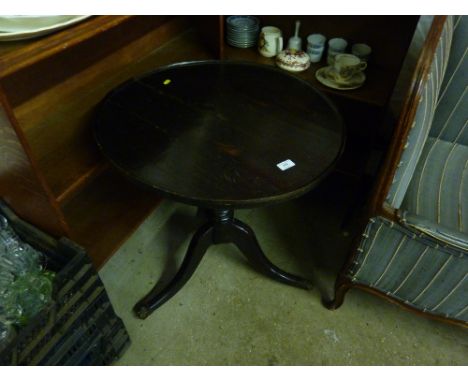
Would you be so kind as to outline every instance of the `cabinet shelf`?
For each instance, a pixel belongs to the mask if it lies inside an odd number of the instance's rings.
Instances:
[[[46,90],[36,97],[15,108],[16,114],[38,163],[46,178],[54,196],[60,200],[74,189],[79,190],[77,182],[89,180],[89,174],[95,174],[99,169],[101,159],[93,138],[91,128],[93,113],[95,108],[108,91],[131,77],[139,75],[160,66],[179,61],[194,59],[206,59],[212,57],[198,40],[192,29],[175,37],[162,46],[155,49],[143,56],[132,55],[118,51],[110,55],[83,71],[75,78]],[[53,112],[39,113],[50,102],[55,104]],[[124,48],[138,50],[138,41],[131,45]],[[105,78],[96,78],[106,73]]]
[[[379,107],[384,107],[388,100],[389,94],[388,89],[392,89],[392,79],[385,75],[385,70],[371,63],[366,71],[366,81],[361,88],[353,90],[336,90],[322,85],[315,77],[315,72],[326,65],[324,56],[320,63],[312,63],[310,67],[305,71],[291,74],[310,82],[313,86],[329,96],[342,98],[364,103]],[[236,48],[225,44],[223,58],[229,60],[238,60],[254,62],[262,64],[275,66],[275,59],[263,57],[258,53],[256,48]]]
[[[419,16],[354,16],[338,15],[330,16],[308,15],[265,15],[259,17],[261,27],[269,25],[276,26],[282,30],[285,47],[288,40],[294,33],[295,20],[301,20],[300,34],[303,41],[303,49],[306,49],[308,35],[314,33],[324,34],[326,38],[341,37],[348,41],[348,53],[354,43],[366,43],[372,47],[372,52],[368,67],[365,72],[367,77],[366,81],[361,88],[353,90],[335,90],[322,85],[315,77],[315,71],[327,64],[325,54],[320,63],[313,63],[309,69],[303,72],[293,74],[309,82],[317,88],[333,98],[340,100],[363,103],[372,107],[385,108],[391,95],[403,61],[412,38]],[[253,61],[259,63],[270,65],[275,65],[274,59],[262,57],[255,48],[242,49],[232,47],[225,43],[224,37],[220,45],[221,56],[225,59]],[[220,34],[224,35],[225,17],[220,17]]]
[[[0,136],[8,137],[0,166],[0,193],[24,219],[55,236],[66,235],[87,249],[96,266],[100,267],[106,260],[154,209],[160,201],[159,197],[130,183],[121,176],[112,172],[93,141],[92,120],[97,105],[109,91],[124,81],[164,65],[186,60],[211,59],[215,57],[208,44],[197,33],[198,19],[184,16],[97,16],[62,31],[36,39],[0,44]]]
[[[96,163],[89,167],[87,171],[76,172],[80,174],[66,189],[64,189],[61,193],[57,195],[57,202],[62,206],[64,205],[84,188],[91,182],[109,168],[108,163],[102,161]]]
[[[69,225],[73,239],[80,245],[86,248],[96,267],[100,268],[125,240],[156,207],[160,203],[160,198],[154,192],[143,190],[112,170],[107,170],[91,182],[74,197],[65,204],[63,208],[64,215]]]

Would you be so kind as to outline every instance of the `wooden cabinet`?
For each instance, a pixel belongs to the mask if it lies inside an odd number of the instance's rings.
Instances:
[[[205,59],[218,59],[249,60],[274,65],[274,60],[263,58],[253,49],[236,49],[224,44],[224,16],[97,16],[57,33],[32,40],[0,43],[0,194],[21,217],[55,236],[66,235],[87,248],[96,265],[100,266],[159,203],[158,197],[129,183],[113,172],[100,155],[93,140],[91,123],[95,107],[108,91],[127,79],[166,64],[181,61]],[[373,61],[369,66],[368,83],[361,89],[341,93],[324,87],[316,82],[314,75],[317,64],[305,73],[295,74],[311,82],[332,97],[344,111],[351,110],[347,118],[358,127],[353,115],[358,110],[369,110],[377,116],[385,109],[417,21],[417,17],[363,16],[259,16],[263,25],[276,25],[283,29],[285,36],[291,35],[295,18],[302,19],[301,36],[314,32],[322,32],[328,37],[342,36],[353,42],[367,42],[374,48]]]
[[[303,49],[307,46],[306,36],[313,33],[320,33],[326,36],[327,40],[336,37],[342,37],[348,41],[348,52],[354,43],[366,43],[372,47],[372,53],[366,72],[366,82],[361,88],[353,90],[335,90],[322,85],[315,77],[316,70],[327,65],[325,53],[320,63],[313,63],[309,69],[303,72],[293,74],[311,83],[334,101],[344,117],[348,130],[348,142],[343,157],[338,166],[338,170],[357,177],[362,177],[372,150],[380,155],[385,151],[393,126],[383,123],[388,104],[420,16],[315,16],[298,15],[274,16],[258,16],[262,26],[271,25],[279,27],[282,31],[285,46],[290,36],[294,35],[295,20],[300,20]],[[269,65],[275,65],[275,58],[266,58],[257,53],[256,48],[244,49],[234,48],[221,41],[220,46],[221,56],[226,59],[237,60],[247,60]],[[222,30],[225,25],[225,20],[221,17],[220,26]]]

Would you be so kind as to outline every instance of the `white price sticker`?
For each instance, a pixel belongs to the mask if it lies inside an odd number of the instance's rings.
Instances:
[[[280,170],[284,171],[289,169],[295,166],[295,164],[292,160],[288,159],[286,160],[281,162],[277,164],[277,166]]]

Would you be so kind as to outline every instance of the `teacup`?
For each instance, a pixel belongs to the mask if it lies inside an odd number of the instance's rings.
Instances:
[[[357,43],[352,46],[352,54],[358,57],[363,61],[367,62],[372,51],[371,47],[366,44],[361,43]]]
[[[349,81],[353,76],[362,71],[367,67],[367,63],[362,61],[359,57],[351,54],[337,54],[334,59],[334,63],[329,73],[335,82],[339,82],[343,83]]]
[[[272,26],[264,26],[261,30],[258,47],[258,50],[260,54],[266,57],[273,57],[283,50],[283,42],[282,33],[280,29],[276,27]]]
[[[342,38],[333,38],[329,40],[328,44],[328,48],[327,61],[328,65],[333,65],[335,56],[338,54],[344,53],[348,44],[347,41]]]

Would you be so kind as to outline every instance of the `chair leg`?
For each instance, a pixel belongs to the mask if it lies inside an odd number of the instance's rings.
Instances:
[[[322,303],[327,309],[332,310],[338,309],[343,303],[346,292],[351,288],[350,284],[344,280],[342,280],[338,279],[335,285],[335,287],[333,299],[327,299],[326,297],[322,297]]]

